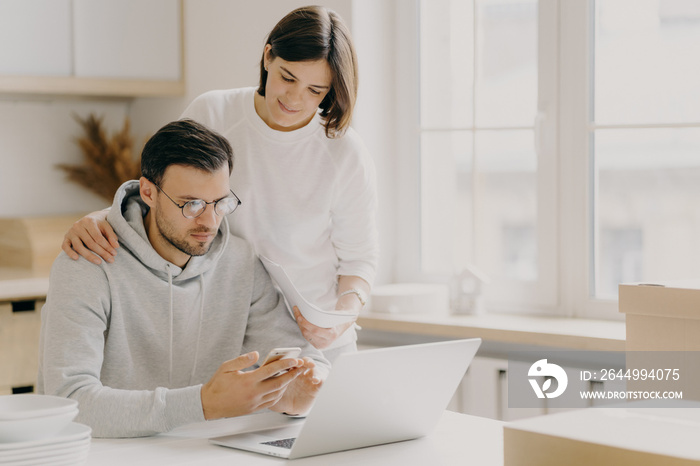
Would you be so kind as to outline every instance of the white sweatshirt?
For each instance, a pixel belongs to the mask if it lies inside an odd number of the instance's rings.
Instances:
[[[230,222],[232,233],[250,241],[259,253],[282,265],[303,296],[323,309],[333,310],[337,301],[337,275],[359,276],[371,284],[375,279],[378,256],[378,243],[376,227],[376,185],[374,164],[356,132],[351,128],[341,137],[333,139],[326,137],[319,114],[304,128],[289,132],[273,131],[257,114],[254,107],[255,88],[209,91],[195,99],[181,116],[192,119],[220,133],[230,141],[234,154],[234,168],[230,186],[243,202]],[[332,347],[341,346],[357,339],[353,328],[336,341]]]

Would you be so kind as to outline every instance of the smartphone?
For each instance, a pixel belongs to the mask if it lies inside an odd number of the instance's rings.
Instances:
[[[299,356],[301,352],[301,348],[297,347],[289,347],[287,348],[275,348],[270,351],[263,362],[260,367],[264,366],[272,362],[287,358],[295,358]],[[278,372],[270,377],[276,377],[288,371],[289,370],[283,370]]]

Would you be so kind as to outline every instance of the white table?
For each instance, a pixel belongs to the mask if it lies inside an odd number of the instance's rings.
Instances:
[[[397,466],[447,466],[472,464],[482,466],[503,466],[503,422],[446,411],[432,434],[427,437],[415,440],[306,458],[290,461],[273,457],[231,449],[210,444],[207,439],[216,436],[299,422],[274,413],[266,413],[237,418],[195,424],[179,428],[169,433],[151,437],[132,439],[93,439],[87,465],[91,466],[124,465],[130,466],[149,465],[243,465],[248,466],[288,464],[326,466],[330,465]]]

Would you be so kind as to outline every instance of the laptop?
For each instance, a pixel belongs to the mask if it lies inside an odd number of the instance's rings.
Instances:
[[[336,358],[331,371],[304,422],[291,426],[237,434],[209,439],[213,444],[285,458],[292,459],[414,439],[431,433],[451,399],[481,343],[480,338],[374,349],[342,354]]]

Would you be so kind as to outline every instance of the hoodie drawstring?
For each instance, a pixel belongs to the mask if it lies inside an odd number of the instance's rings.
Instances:
[[[200,344],[201,331],[203,323],[203,317],[205,297],[205,286],[203,276],[203,274],[199,274],[201,289],[201,297],[199,315],[199,319],[196,344],[194,357],[194,361],[189,383],[189,385],[192,385],[194,379],[195,373],[197,367],[197,363]]]
[[[168,271],[169,297],[169,307],[170,327],[169,350],[169,385],[172,386],[173,360],[173,344],[174,322],[173,299],[172,272],[171,269],[170,264],[165,264]]]

